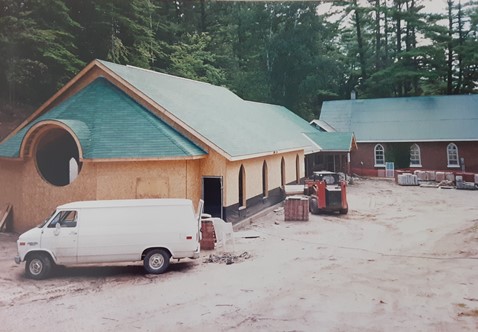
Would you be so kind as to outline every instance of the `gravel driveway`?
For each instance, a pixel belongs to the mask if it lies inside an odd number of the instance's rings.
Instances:
[[[174,262],[167,273],[158,276],[145,274],[141,264],[117,266],[82,266],[58,269],[50,279],[39,281],[26,279],[23,274],[24,264],[19,266],[14,263],[16,234],[0,234],[0,331],[297,331],[478,331],[478,191],[466,191],[400,186],[386,180],[359,180],[348,187],[349,215],[311,215],[308,222],[285,222],[282,211],[271,212],[239,231],[257,234],[259,238],[236,238],[236,259],[208,259],[211,254],[222,256],[221,251],[204,251],[200,259]]]

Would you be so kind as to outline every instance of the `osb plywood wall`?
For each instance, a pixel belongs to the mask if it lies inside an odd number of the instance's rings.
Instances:
[[[62,187],[57,187],[50,184],[44,180],[37,171],[34,161],[30,158],[27,158],[23,161],[0,161],[1,172],[0,173],[2,188],[0,195],[0,204],[5,202],[13,205],[14,224],[13,227],[14,231],[20,232],[33,227],[37,225],[50,215],[57,205],[76,200],[81,200],[94,199],[96,190],[95,173],[95,169],[85,165],[80,173],[82,180],[79,178],[70,185]],[[7,171],[9,163],[15,165],[15,170]]]
[[[196,202],[200,199],[200,188],[197,181],[199,165],[199,161],[182,161],[147,161],[100,163],[96,163],[97,171],[97,199],[123,199],[146,198],[188,198]]]
[[[120,162],[102,163],[84,162],[79,175],[73,183],[63,187],[53,186],[44,180],[38,173],[34,162],[30,157],[23,161],[0,161],[1,170],[0,175],[1,188],[0,193],[0,205],[12,204],[14,212],[14,231],[22,232],[37,225],[50,215],[57,206],[69,202],[81,200],[147,198],[160,198],[164,197],[179,198],[190,198],[196,204],[200,198],[201,192],[199,170],[199,160],[193,161]]]
[[[8,160],[0,160],[0,211],[6,208],[7,204],[13,204],[21,201],[22,186],[22,182],[23,178],[22,173],[21,162]]]
[[[215,151],[211,149],[209,149],[207,158],[201,159],[201,164],[200,168],[201,176],[222,176],[226,174],[226,168],[227,170],[226,163],[227,163],[225,158]]]
[[[0,161],[0,205],[12,204],[14,216],[14,231],[21,232],[37,225],[52,213],[57,206],[69,202],[81,200],[150,198],[187,198],[192,200],[195,206],[201,196],[203,176],[224,176],[224,205],[229,206],[238,203],[238,186],[239,170],[242,164],[245,169],[246,199],[262,194],[262,166],[265,159],[268,167],[268,190],[281,187],[281,160],[284,156],[286,184],[296,181],[296,157],[299,156],[299,167],[300,177],[303,177],[304,159],[303,153],[293,152],[235,162],[227,162],[220,154],[210,151],[208,158],[198,160],[113,162],[84,162],[78,176],[74,182],[64,187],[53,186],[44,180],[37,171],[34,160],[28,157],[23,161]]]

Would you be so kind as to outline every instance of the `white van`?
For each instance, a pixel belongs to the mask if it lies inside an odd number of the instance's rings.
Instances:
[[[50,217],[37,227],[22,234],[17,241],[18,255],[14,258],[17,265],[26,260],[25,272],[27,276],[34,279],[42,279],[48,276],[54,264],[63,265],[143,261],[147,273],[161,274],[168,268],[170,259],[198,258],[200,250],[200,226],[203,204],[201,200],[196,215],[191,200],[183,199],[134,199],[132,200],[106,200],[74,202],[59,206]]]

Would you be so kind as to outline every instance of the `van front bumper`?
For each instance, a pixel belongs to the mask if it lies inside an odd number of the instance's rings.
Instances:
[[[16,264],[20,264],[21,263],[21,259],[20,256],[16,256],[15,255],[14,260]]]

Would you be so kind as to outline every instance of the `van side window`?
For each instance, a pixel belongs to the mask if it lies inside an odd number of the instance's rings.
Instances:
[[[77,223],[77,212],[75,211],[61,211],[56,215],[52,221],[48,226],[50,228],[55,228],[57,223],[58,224],[62,227],[70,227],[68,228],[76,227]]]

